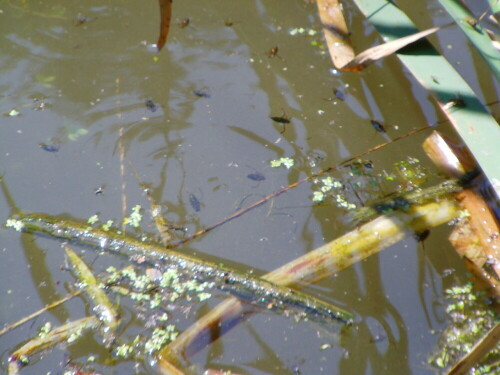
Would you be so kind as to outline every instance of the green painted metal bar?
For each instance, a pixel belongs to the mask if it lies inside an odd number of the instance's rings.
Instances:
[[[478,22],[476,25],[472,14],[459,3],[454,0],[439,0],[440,3],[455,21],[479,52],[488,65],[498,81],[500,81],[500,52],[494,48],[491,40],[488,36],[486,32]]]
[[[427,89],[438,101],[453,125],[476,159],[491,184],[497,199],[500,199],[500,127],[488,110],[479,100],[471,88],[455,70],[450,63],[434,49],[430,43],[423,41],[410,48],[405,49],[397,53],[398,57],[423,87]],[[384,0],[353,0],[364,14],[386,41],[409,35],[419,31],[408,17],[397,7],[392,2]]]

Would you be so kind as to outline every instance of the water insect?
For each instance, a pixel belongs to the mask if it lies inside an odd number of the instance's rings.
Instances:
[[[48,152],[57,152],[60,150],[60,146],[59,142],[56,142],[54,141],[50,143],[39,143],[40,148]]]
[[[283,134],[284,133],[286,129],[285,125],[289,123],[290,123],[290,119],[286,114],[283,110],[283,112],[281,116],[270,116],[269,118],[278,123],[283,124],[283,130],[279,133]]]
[[[387,129],[391,128],[398,129],[398,126],[396,125],[391,125],[383,124],[375,120],[371,120],[371,124],[376,131],[382,133],[386,133],[387,131]]]
[[[190,18],[187,17],[183,19],[178,23],[178,25],[180,28],[184,28],[188,26],[190,23]]]
[[[151,99],[147,99],[145,102],[145,104],[146,108],[152,112],[155,112],[157,110],[157,106]]]
[[[383,125],[379,122],[375,120],[371,120],[371,123],[374,129],[379,132],[384,133],[386,133],[386,129],[384,125]]]
[[[270,57],[278,56],[278,50],[279,50],[278,46],[276,46],[272,47],[269,51],[268,49],[267,56]]]
[[[207,90],[205,89],[201,89],[203,90],[193,90],[193,94],[199,97],[208,98],[212,97],[211,96],[210,92]]]
[[[454,107],[459,108],[464,108],[466,105],[463,99],[459,97],[449,101],[445,104],[443,106],[443,110],[449,110]]]

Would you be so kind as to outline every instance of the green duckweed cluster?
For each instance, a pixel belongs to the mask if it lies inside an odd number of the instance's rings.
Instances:
[[[131,359],[141,359],[153,355],[166,344],[176,339],[178,333],[173,317],[176,313],[183,312],[189,309],[188,304],[201,302],[211,297],[209,290],[213,287],[212,283],[201,283],[185,275],[174,268],[168,268],[162,271],[156,268],[135,268],[131,266],[119,270],[111,266],[106,270],[109,275],[107,283],[108,287],[116,292],[122,298],[127,297],[134,305],[134,309],[138,312],[137,317],[144,322],[144,326],[150,328],[144,332],[130,337],[120,337],[113,351],[118,358]]]
[[[471,351],[473,347],[500,319],[488,303],[487,299],[483,293],[474,291],[471,282],[463,286],[458,286],[451,288],[446,291],[446,296],[448,303],[446,310],[449,321],[449,326],[442,334],[438,341],[437,347],[440,349],[433,353],[429,360],[430,365],[440,370],[447,368],[455,364],[458,360]],[[474,368],[468,372],[472,375],[483,375],[500,373],[500,343],[497,343],[496,347],[487,354]]]

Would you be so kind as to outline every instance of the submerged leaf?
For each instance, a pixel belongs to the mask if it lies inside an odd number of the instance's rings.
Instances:
[[[355,71],[360,71],[376,61],[392,54],[418,40],[436,32],[443,27],[434,27],[423,31],[400,38],[382,44],[368,49],[359,54],[347,64],[340,68],[344,70]]]

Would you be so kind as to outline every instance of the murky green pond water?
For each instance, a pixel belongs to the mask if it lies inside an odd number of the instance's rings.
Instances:
[[[0,1],[0,29],[2,52],[0,59],[0,173],[4,179],[0,202],[2,223],[15,209],[86,219],[97,213],[102,220],[120,221],[137,204],[144,208],[143,230],[154,234],[155,228],[147,216],[149,204],[133,171],[151,188],[152,196],[166,208],[166,219],[192,233],[215,223],[238,210],[303,177],[412,130],[441,120],[433,102],[393,56],[359,74],[333,72],[329,56],[315,44],[323,41],[316,6],[302,0],[176,1],[173,8],[173,22],[166,48],[159,54],[148,48],[156,39],[159,26],[156,1]],[[201,373],[206,369],[224,369],[243,374],[432,374],[426,362],[445,323],[443,290],[467,279],[462,264],[447,241],[448,227],[436,228],[422,245],[411,238],[305,291],[355,313],[355,325],[339,335],[316,325],[266,313],[255,315],[191,359]],[[345,212],[332,201],[317,206],[312,201],[314,184],[305,184],[181,247],[180,251],[213,259],[260,274],[268,272],[352,229]],[[66,295],[75,283],[58,241],[1,229],[0,325],[6,325]],[[154,364],[116,359],[100,342],[98,336],[87,335],[78,343],[49,352],[24,370],[22,374],[61,374],[66,363],[83,364],[94,355],[93,368],[100,373],[155,373]],[[1,367],[6,374],[9,354],[49,320],[54,327],[92,312],[85,298],[78,298],[0,337]],[[409,156],[420,159],[432,171],[420,146],[427,133],[420,133],[368,156],[376,173],[392,170],[392,164]],[[487,77],[475,77],[469,66],[483,66],[477,59],[470,60],[462,47],[448,49],[461,61],[465,75],[474,78],[473,88],[483,91],[487,103],[496,91]],[[352,6],[347,5],[355,43],[366,48],[378,37]],[[174,315],[180,331],[225,298],[218,293],[213,298]],[[124,267],[127,261],[74,245],[98,274],[108,266]],[[122,332],[145,330],[131,304],[122,307]],[[440,19],[440,10],[432,3],[420,5],[422,27]],[[271,168],[269,161],[285,157],[294,158],[294,168]],[[374,129],[369,120],[398,125],[381,134]],[[301,27],[319,32],[313,36],[289,34],[292,29]],[[443,34],[442,44],[466,43],[455,35]],[[288,117],[289,123],[274,122],[270,117]],[[269,57],[269,51],[277,45],[279,54]],[[451,132],[445,123],[438,130]],[[189,26],[180,25],[188,17]]]

